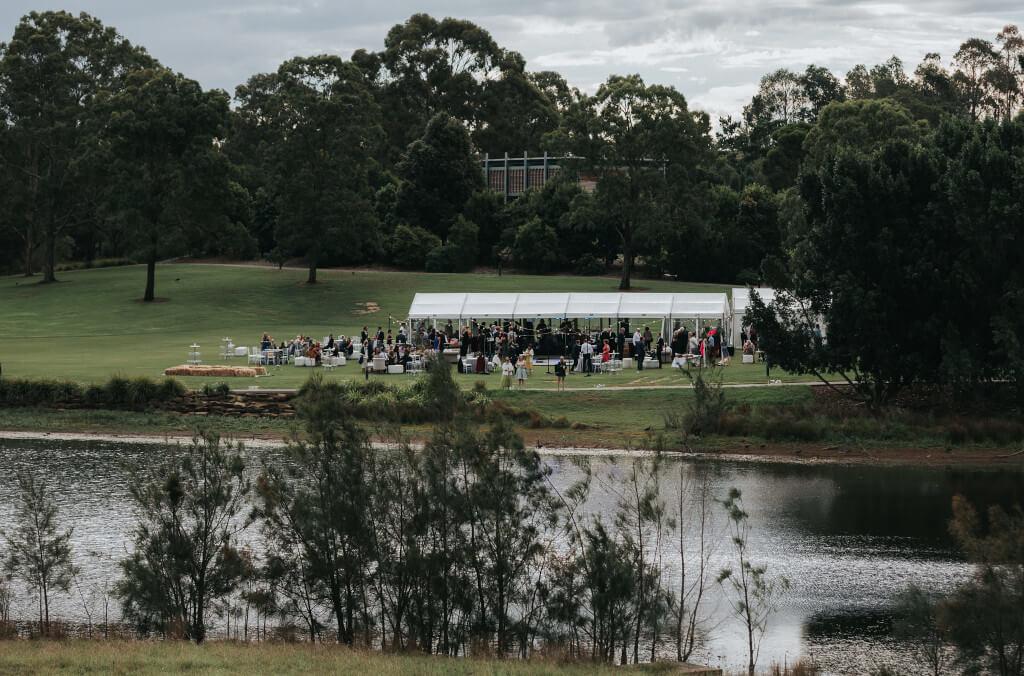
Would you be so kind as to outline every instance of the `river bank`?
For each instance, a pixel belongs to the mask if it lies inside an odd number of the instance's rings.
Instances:
[[[942,466],[1008,468],[1024,468],[1024,452],[1001,448],[871,447],[863,445],[822,445],[818,443],[771,443],[729,438],[713,438],[698,446],[669,446],[663,450],[674,456],[687,459],[713,459],[740,462],[762,462],[808,464],[839,464],[881,466]],[[161,445],[188,444],[192,437],[189,430],[146,431],[132,426],[101,432],[89,429],[70,429],[65,426],[58,430],[0,429],[0,440],[18,440]],[[638,457],[653,454],[650,445],[640,445],[613,447],[581,443],[566,444],[564,439],[552,439],[541,430],[522,430],[525,442],[543,455],[558,457],[584,456],[593,457]],[[240,442],[250,449],[260,450],[280,447],[284,444],[289,430],[266,430],[241,434],[236,429],[219,430],[226,437]],[[371,433],[376,447],[383,449],[394,446],[394,436],[378,429],[376,434]],[[426,437],[426,430],[414,427],[405,431],[405,436],[413,446],[420,446]]]

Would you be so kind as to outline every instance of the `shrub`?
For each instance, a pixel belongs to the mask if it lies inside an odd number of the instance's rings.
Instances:
[[[462,263],[462,253],[458,248],[450,244],[446,244],[432,250],[426,255],[425,264],[425,271],[435,273],[458,272]]]
[[[203,386],[202,391],[205,396],[210,397],[222,398],[227,397],[230,393],[230,386],[224,382],[218,382],[216,383],[208,383]]]
[[[597,256],[590,254],[585,254],[575,260],[573,266],[574,274],[586,276],[592,276],[604,274],[606,270],[605,261]]]
[[[68,261],[58,264],[55,268],[56,272],[61,272],[85,269],[90,269],[134,265],[135,261],[129,258],[100,258],[86,261]]]
[[[449,231],[446,245],[455,248],[455,260],[456,266],[453,271],[463,272],[470,271],[476,262],[478,254],[478,246],[479,226],[460,215],[456,219]]]
[[[259,255],[259,243],[249,230],[241,223],[228,221],[219,228],[214,241],[211,245],[211,252],[223,256],[236,260],[253,260]]]
[[[393,264],[398,267],[407,269],[420,270],[424,269],[427,253],[441,246],[441,241],[437,236],[423,228],[401,224],[395,228],[394,232],[387,242],[387,251]]]
[[[826,431],[820,424],[812,418],[784,414],[772,417],[766,421],[761,432],[764,437],[771,441],[815,441],[824,438]]]
[[[162,403],[183,397],[187,389],[179,382],[171,378],[156,381],[143,377],[128,379],[121,376],[114,376],[104,384],[85,387],[70,381],[7,379],[0,380],[0,405],[11,406],[44,406],[75,403],[80,403],[90,407],[99,407],[143,409],[155,403]]]
[[[705,377],[705,369],[683,370],[693,386],[693,396],[687,402],[682,415],[682,424],[684,436],[702,436],[718,433],[722,419],[728,408],[725,391],[722,385],[722,375],[719,370],[709,379]]]
[[[554,229],[546,225],[538,218],[533,218],[517,230],[513,247],[513,258],[517,266],[530,271],[543,273],[548,272],[556,268],[560,261],[558,236]]]
[[[1,379],[0,384],[0,404],[7,406],[41,406],[65,403],[77,400],[82,396],[82,387],[76,383],[65,381],[14,379]]]

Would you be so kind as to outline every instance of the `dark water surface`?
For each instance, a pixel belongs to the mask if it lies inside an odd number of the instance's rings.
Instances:
[[[1024,472],[1003,470],[846,466],[671,460],[661,470],[661,486],[670,510],[681,480],[686,483],[698,472],[709,471],[716,498],[724,497],[731,486],[741,489],[751,519],[753,561],[767,565],[770,574],[783,574],[793,583],[764,640],[759,666],[811,656],[831,673],[864,673],[873,666],[892,663],[910,671],[914,665],[908,651],[891,637],[891,606],[896,595],[911,583],[936,591],[947,591],[970,574],[970,567],[959,558],[946,530],[952,496],[959,492],[980,505],[1019,502],[1024,494]],[[102,621],[104,592],[117,580],[117,560],[123,557],[134,519],[127,495],[125,462],[155,457],[165,450],[159,446],[100,442],[0,441],[0,528],[10,527],[14,472],[23,467],[38,470],[57,490],[62,519],[74,528],[73,543],[77,565],[83,570],[72,593],[56,600],[56,614],[66,619]],[[738,624],[728,618],[728,606],[721,589],[712,582],[707,621],[708,641],[695,658],[713,665],[740,668],[745,662],[745,644]],[[615,493],[631,469],[627,458],[596,457],[589,460],[596,479],[588,510],[610,516],[617,500]],[[721,507],[715,505],[711,530],[715,537],[714,572],[731,563]],[[575,458],[547,455],[556,487],[566,487],[581,474]],[[13,611],[16,616],[33,617],[34,605],[23,593],[15,601]],[[673,551],[664,552],[671,571]],[[111,620],[116,619],[116,608],[110,604]]]

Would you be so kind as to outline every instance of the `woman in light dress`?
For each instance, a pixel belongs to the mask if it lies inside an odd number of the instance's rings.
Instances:
[[[502,359],[501,372],[502,376],[501,385],[503,389],[507,390],[511,388],[511,379],[516,367],[512,364],[507,357]]]
[[[517,388],[521,388],[524,386],[529,374],[526,367],[526,362],[524,356],[521,355],[516,364],[516,370]]]

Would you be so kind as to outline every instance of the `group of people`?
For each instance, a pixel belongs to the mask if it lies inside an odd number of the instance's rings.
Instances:
[[[268,332],[261,335],[260,348],[263,352],[274,351],[286,362],[300,355],[320,364],[324,356],[343,356],[356,359],[368,376],[375,362],[383,358],[385,365],[402,365],[407,371],[410,363],[447,350],[458,351],[460,370],[480,374],[501,373],[503,387],[511,387],[513,378],[521,389],[532,373],[535,353],[559,357],[554,369],[560,390],[569,371],[578,371],[588,376],[612,360],[632,357],[638,371],[643,369],[645,360],[671,354],[678,358],[685,355],[700,359],[704,364],[728,362],[728,352],[723,349],[721,328],[707,325],[700,332],[683,326],[674,331],[668,344],[662,335],[656,336],[648,326],[631,328],[628,319],[603,328],[598,332],[588,332],[580,327],[578,321],[563,321],[556,329],[541,319],[538,323],[506,321],[480,322],[474,320],[457,329],[449,319],[442,327],[420,320],[411,330],[402,322],[395,331],[379,326],[372,332],[364,325],[358,338],[331,334],[320,342],[302,334],[278,344]],[[754,353],[756,336],[752,327],[741,336],[744,353]]]
[[[351,356],[353,349],[353,344],[351,340],[342,335],[337,338],[332,334],[324,341],[317,341],[306,335],[298,334],[292,339],[278,343],[269,333],[263,332],[258,348],[268,361],[278,360],[282,362],[291,361],[296,357],[303,357],[314,360],[317,365],[321,364],[324,356]]]
[[[729,362],[730,355],[723,345],[723,334],[720,328],[715,326],[706,326],[700,331],[691,331],[685,327],[681,327],[674,332],[670,344],[670,349],[674,359],[678,359],[684,356],[697,358],[705,365],[717,363],[724,364]]]

